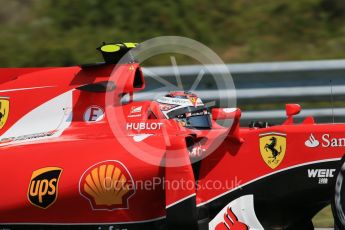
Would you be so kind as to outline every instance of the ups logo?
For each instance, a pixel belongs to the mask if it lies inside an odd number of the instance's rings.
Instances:
[[[28,193],[28,198],[29,202],[35,206],[46,209],[52,205],[56,201],[58,192],[58,184],[62,169],[57,167],[46,167],[37,170],[33,172],[29,186]]]

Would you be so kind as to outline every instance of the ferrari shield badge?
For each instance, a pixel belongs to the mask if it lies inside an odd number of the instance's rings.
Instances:
[[[0,129],[2,129],[6,122],[8,118],[9,112],[9,98],[7,97],[0,97]]]
[[[286,150],[286,134],[280,133],[266,133],[264,134],[260,134],[260,149],[261,155],[266,164],[271,168],[274,169],[280,165],[283,160],[285,156]]]
[[[195,108],[197,105],[198,97],[194,96],[188,96],[188,98]]]

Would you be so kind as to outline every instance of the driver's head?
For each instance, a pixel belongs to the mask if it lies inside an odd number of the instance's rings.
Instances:
[[[171,92],[163,97],[157,99],[161,111],[167,119],[174,119],[178,121],[182,125],[187,128],[203,129],[207,129],[211,128],[211,122],[210,115],[207,109],[200,98],[198,98],[195,94],[188,92],[179,91],[175,92]]]

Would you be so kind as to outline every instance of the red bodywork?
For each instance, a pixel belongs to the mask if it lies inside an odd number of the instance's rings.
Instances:
[[[110,77],[114,66],[110,65],[83,68],[79,67],[23,69],[1,69],[0,99],[9,100],[8,117],[0,131],[0,180],[1,184],[0,209],[0,222],[4,224],[26,223],[45,224],[94,224],[143,223],[167,218],[167,209],[190,197],[195,196],[196,208],[207,207],[220,198],[256,181],[302,165],[326,161],[340,161],[345,151],[345,146],[322,146],[328,143],[321,138],[328,133],[330,139],[343,140],[345,124],[334,124],[316,125],[310,117],[303,124],[294,124],[290,118],[285,124],[264,128],[239,128],[240,110],[225,112],[220,109],[213,111],[213,128],[209,130],[198,130],[186,129],[173,120],[167,120],[160,114],[156,102],[146,101],[121,103],[122,93],[131,94],[144,88],[145,84],[138,64],[122,64],[117,76]],[[287,142],[282,144],[285,154],[276,166],[270,167],[262,156],[260,146],[260,138],[266,135],[280,135]],[[79,88],[114,80],[115,88],[111,92],[113,103],[106,103],[106,90],[95,91]],[[198,182],[196,188],[164,188],[164,182],[182,179]],[[153,165],[131,153],[130,146],[136,146],[137,150],[154,155]],[[200,163],[197,177],[192,168],[192,150],[199,155],[208,154]],[[217,124],[215,119],[234,119],[235,122],[230,130]],[[139,181],[152,181],[154,177],[157,183],[149,189],[132,185]],[[160,166],[157,162],[165,160],[168,165],[175,157],[185,164],[169,167]],[[312,135],[320,142],[318,147],[307,147],[305,143]],[[114,136],[113,123],[119,116],[117,136]],[[198,144],[196,149],[186,145],[188,138]],[[147,146],[154,146],[154,151],[148,153]],[[222,143],[218,146],[212,146],[219,138]],[[145,128],[134,128],[139,123],[143,123]],[[142,80],[141,84],[135,86],[138,76]],[[48,111],[52,108],[57,109],[55,115]],[[133,140],[136,135],[140,136],[141,140]],[[50,167],[57,168],[54,175]],[[228,203],[223,203],[217,206],[225,207]],[[60,120],[55,127],[54,120]],[[54,101],[45,107],[45,103]],[[295,182],[289,181],[292,187]],[[108,185],[110,190],[104,190]],[[271,195],[269,189],[266,194]],[[33,111],[40,107],[38,112]],[[307,172],[303,176],[307,178]]]

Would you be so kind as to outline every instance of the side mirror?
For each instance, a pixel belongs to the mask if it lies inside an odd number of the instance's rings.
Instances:
[[[242,113],[240,109],[238,108],[213,108],[212,111],[212,119],[215,120],[221,120],[232,119],[234,120],[232,124],[232,126],[228,135],[228,138],[238,143],[243,143],[244,141],[242,137],[241,139],[240,132],[240,120]]]
[[[239,119],[241,116],[241,110],[237,108],[213,108],[212,111],[212,119],[214,120],[218,120],[235,119]]]
[[[289,117],[299,114],[301,111],[301,106],[298,104],[286,104],[286,115]]]
[[[288,118],[287,119],[284,123],[284,125],[289,125],[294,123],[293,116],[294,116],[300,113],[301,111],[301,106],[298,104],[286,104],[286,114]]]

